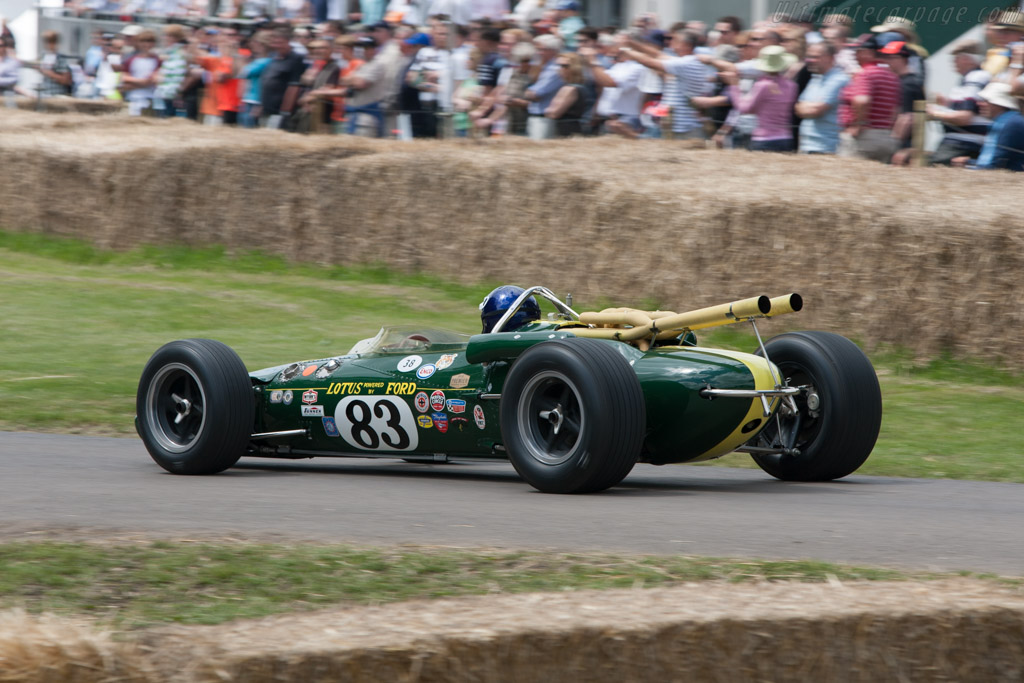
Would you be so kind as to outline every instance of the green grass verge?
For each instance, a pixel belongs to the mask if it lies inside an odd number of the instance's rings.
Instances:
[[[123,435],[133,434],[134,399],[138,378],[148,357],[164,342],[185,337],[211,337],[232,345],[251,369],[347,351],[356,340],[375,334],[381,324],[432,325],[470,332],[478,330],[477,304],[491,284],[465,287],[424,275],[402,275],[379,267],[335,268],[289,264],[278,258],[258,253],[226,254],[223,249],[145,248],[127,252],[102,251],[78,241],[0,231],[0,317],[5,327],[0,339],[0,429]],[[1018,435],[1024,425],[1024,389],[1021,377],[997,368],[944,359],[922,364],[894,350],[872,356],[881,380],[885,406],[881,437],[873,455],[859,472],[867,474],[1024,482]],[[723,328],[700,336],[701,343],[751,351],[756,343],[750,333],[734,328]],[[731,455],[714,464],[754,467],[748,456]],[[777,322],[765,322],[761,331],[769,335],[780,330]]]
[[[462,551],[415,548],[377,549],[343,546],[153,542],[128,545],[54,542],[0,544],[0,608],[20,607],[32,612],[85,615],[124,630],[166,623],[213,624],[235,619],[354,604],[378,604],[412,599],[502,593],[667,586],[692,581],[726,581],[927,580],[952,576],[937,574],[913,574],[886,569],[849,567],[813,561],[736,561],[705,558],[562,554],[532,552]]]

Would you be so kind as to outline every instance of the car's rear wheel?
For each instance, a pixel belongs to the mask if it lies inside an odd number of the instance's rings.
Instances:
[[[645,403],[638,379],[626,359],[610,343],[587,339],[564,339],[540,343],[524,352],[511,368],[503,388],[500,411],[502,436],[510,461],[525,481],[544,493],[583,493],[601,491],[617,484],[631,471],[639,455],[646,427]]]
[[[799,454],[754,454],[753,459],[765,471],[778,479],[796,481],[826,481],[845,477],[858,469],[869,456],[876,442],[881,423],[882,403],[878,380],[870,361],[854,343],[839,335],[823,332],[796,332],[779,335],[765,344],[769,359],[777,365],[790,386],[806,386],[806,390],[795,397],[796,411],[782,408],[749,445],[764,447],[792,446]]]
[[[247,370],[237,354],[223,343],[205,339],[189,339],[168,343],[156,351],[147,364],[141,376],[137,394],[137,429],[152,458],[167,471],[178,474],[210,474],[220,472],[234,465],[245,451],[254,423],[254,395]]]

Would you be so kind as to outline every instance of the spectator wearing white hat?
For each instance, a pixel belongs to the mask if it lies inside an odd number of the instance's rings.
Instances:
[[[945,134],[929,162],[934,165],[949,165],[955,157],[966,156],[975,159],[979,154],[992,122],[980,115],[978,93],[990,82],[991,74],[980,68],[982,53],[981,46],[975,41],[965,41],[954,46],[951,51],[954,67],[960,77],[960,82],[945,96],[936,96],[936,103],[927,105],[926,112],[929,119],[940,122],[944,126]]]
[[[721,77],[730,84],[729,95],[740,114],[757,114],[758,124],[751,135],[751,151],[786,152],[795,151],[792,126],[792,110],[798,94],[796,83],[785,76],[785,72],[796,62],[796,56],[786,52],[782,46],[772,45],[760,49],[757,69],[763,74],[746,96],[738,88],[739,75],[732,71],[723,71]]]
[[[978,94],[981,105],[981,113],[993,122],[977,160],[972,162],[968,157],[958,157],[951,162],[955,166],[965,166],[973,169],[994,170],[1001,169],[1017,172],[1024,171],[1024,117],[1020,112],[1020,101],[1011,94],[1011,85],[1004,83],[991,83]]]

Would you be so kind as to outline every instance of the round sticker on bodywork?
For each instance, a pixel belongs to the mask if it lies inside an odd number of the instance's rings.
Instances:
[[[422,362],[422,357],[418,355],[411,355],[405,357],[398,362],[397,371],[402,372],[410,372],[419,367]]]

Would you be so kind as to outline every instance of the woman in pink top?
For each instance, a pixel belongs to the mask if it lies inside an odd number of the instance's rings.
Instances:
[[[785,52],[784,47],[772,45],[760,50],[757,67],[764,75],[759,78],[747,95],[743,95],[738,86],[734,82],[729,89],[730,98],[740,114],[756,114],[758,123],[751,136],[751,151],[790,152],[795,151],[792,129],[792,117],[793,107],[798,95],[797,84],[783,74],[796,60],[795,56]],[[728,74],[734,79],[736,74]]]

